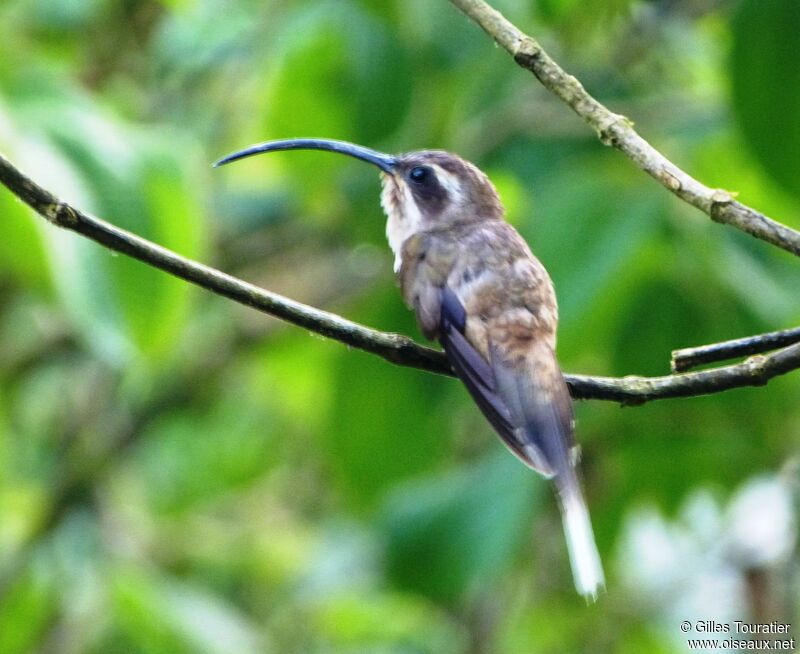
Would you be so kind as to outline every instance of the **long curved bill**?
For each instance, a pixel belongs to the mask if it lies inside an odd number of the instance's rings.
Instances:
[[[258,154],[276,151],[301,149],[310,150],[325,150],[347,155],[374,164],[384,172],[391,173],[398,160],[395,157],[364,147],[347,142],[329,139],[298,138],[272,141],[257,144],[226,156],[213,164],[216,167],[241,159]]]

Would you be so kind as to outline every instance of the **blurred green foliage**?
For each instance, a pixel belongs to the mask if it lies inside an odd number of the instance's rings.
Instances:
[[[393,366],[261,316],[67,233],[57,232],[0,191],[0,638],[0,653],[95,652],[649,652],[684,651],[665,602],[644,603],[626,577],[628,560],[618,554],[622,529],[644,504],[673,517],[693,490],[706,487],[722,502],[754,473],[775,473],[795,455],[800,437],[800,375],[777,379],[768,387],[626,409],[596,401],[576,406],[586,488],[608,575],[608,593],[589,608],[574,594],[557,514],[548,486],[507,453],[455,381]],[[496,182],[510,215],[555,279],[561,305],[560,356],[567,371],[602,374],[665,374],[671,349],[798,324],[797,261],[693,211],[642,175],[620,154],[602,147],[588,129],[444,0],[7,0],[0,5],[0,150],[47,188],[122,227],[267,287],[380,328],[418,334],[394,287],[373,169],[323,153],[275,154],[212,172],[209,161],[254,141],[293,136],[345,138],[390,152],[433,147],[454,150],[479,164]],[[572,0],[497,0],[496,6],[534,35],[603,102],[634,119],[642,133],[684,168],[796,228],[800,226],[800,61],[795,50],[800,17],[796,0],[618,0],[586,4]]]

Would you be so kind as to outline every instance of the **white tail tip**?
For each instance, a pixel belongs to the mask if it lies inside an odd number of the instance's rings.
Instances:
[[[579,491],[566,492],[562,498],[562,518],[575,585],[578,593],[587,599],[596,600],[598,593],[605,585],[604,575],[600,558],[596,545],[586,504]]]

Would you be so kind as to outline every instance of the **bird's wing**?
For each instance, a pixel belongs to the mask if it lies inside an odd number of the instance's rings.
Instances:
[[[548,476],[552,475],[553,471],[543,457],[536,446],[527,435],[523,424],[515,414],[498,386],[494,368],[470,343],[465,336],[466,312],[458,297],[449,288],[443,287],[441,294],[440,314],[441,318],[439,334],[440,341],[458,377],[462,380],[478,406],[511,451],[528,465]]]
[[[509,448],[526,464],[549,477],[571,468],[570,451],[573,444],[571,404],[568,391],[549,345],[542,343],[529,346],[525,357],[511,365],[504,356],[504,347],[489,341],[490,361],[486,360],[470,342],[465,334],[467,317],[462,303],[452,290],[445,286],[441,292],[440,315],[440,341],[457,375],[464,383],[479,407]]]
[[[528,309],[511,307],[497,316],[498,324],[488,327],[474,317],[482,310],[471,305],[471,320],[457,292],[447,283],[458,251],[458,243],[437,234],[428,233],[412,236],[404,243],[400,280],[405,301],[415,310],[422,331],[428,337],[438,337],[456,373],[466,386],[478,406],[507,445],[523,462],[549,477],[563,469],[561,452],[571,444],[571,415],[565,423],[558,419],[563,412],[551,406],[547,399],[562,392],[569,414],[569,397],[546,334],[536,339],[533,327],[524,321],[534,319]],[[502,277],[517,288],[515,295],[523,298],[533,293],[532,306],[542,304],[541,294],[548,296],[547,273],[534,268],[534,261],[525,256],[528,249],[514,231],[504,230],[497,237],[511,238],[514,265]],[[508,289],[490,287],[499,276],[483,276],[481,293],[475,291],[475,279],[481,277],[479,272],[473,279],[470,298],[489,298],[493,303],[507,294]],[[510,353],[505,350],[522,351],[522,365],[513,370],[504,364]],[[489,337],[495,334],[505,334],[505,339],[493,349]],[[527,343],[531,351],[543,355],[528,360]],[[514,311],[520,311],[522,315],[517,320]],[[560,449],[557,445],[563,441],[568,443]],[[482,231],[481,242],[487,240]]]
[[[501,437],[514,449],[515,440],[513,435],[514,429],[509,411],[496,392],[494,375],[490,366],[465,338],[464,333],[466,318],[464,307],[456,296],[449,288],[445,287],[441,292],[439,339],[457,375],[464,383],[478,406]]]
[[[508,407],[520,446],[528,455],[530,465],[549,476],[558,475],[564,482],[573,472],[572,454],[574,443],[573,417],[570,396],[554,354],[547,343],[529,343],[523,358],[504,356],[504,345],[490,343],[491,366],[496,380],[497,392]]]

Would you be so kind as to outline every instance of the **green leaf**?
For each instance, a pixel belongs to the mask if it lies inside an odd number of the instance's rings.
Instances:
[[[324,642],[335,647],[334,651],[365,651],[392,654],[434,652],[438,654],[454,654],[465,651],[466,632],[458,629],[454,620],[438,607],[421,598],[410,595],[370,593],[366,595],[346,594],[328,598],[315,614],[315,630]]]
[[[82,112],[74,106],[64,109],[59,119],[49,117],[49,130],[54,140],[83,178],[94,198],[94,209],[100,216],[118,226],[193,258],[203,258],[205,229],[200,188],[204,185],[187,164],[194,149],[174,134],[159,136],[156,130],[144,136],[101,115]],[[74,323],[92,347],[107,359],[121,363],[135,354],[154,360],[162,358],[180,336],[189,313],[192,288],[184,282],[129,257],[121,256],[72,235],[53,235],[51,247],[59,289]]]
[[[566,360],[588,347],[597,348],[597,336],[604,326],[591,324],[592,313],[603,303],[617,304],[620,297],[608,291],[621,281],[635,282],[647,243],[652,242],[663,219],[665,195],[658,188],[640,186],[631,178],[628,163],[609,158],[605,152],[576,150],[559,166],[553,161],[552,144],[534,142],[525,147],[517,142],[500,151],[498,157],[506,167],[518,170],[520,184],[527,190],[527,195],[511,204],[522,206],[510,216],[549,272],[554,283],[559,306],[559,351]],[[577,184],[574,169],[581,169],[581,178]],[[528,182],[535,179],[532,191]]]
[[[200,175],[193,175],[184,160],[185,153],[194,151],[177,143],[164,146],[165,141],[151,140],[143,151],[140,165],[142,202],[148,225],[143,228],[156,242],[193,259],[202,259],[206,249],[203,202],[197,186],[203,184]],[[133,338],[139,349],[154,358],[162,357],[180,337],[191,308],[191,299],[194,289],[182,280],[145,266],[127,257],[117,268],[118,289],[128,290],[122,300],[125,319]]]
[[[496,448],[486,459],[465,470],[452,471],[404,484],[396,488],[386,502],[384,511],[388,543],[387,561],[390,575],[401,585],[441,598],[456,597],[465,591],[488,584],[509,565],[522,545],[532,523],[536,505],[546,483],[498,444]]]
[[[260,638],[255,628],[230,606],[223,601],[194,586],[154,574],[144,569],[120,566],[112,573],[112,593],[117,625],[135,650],[144,654],[221,654],[226,651],[247,654],[263,651],[259,644]]]
[[[54,589],[41,572],[34,569],[27,572],[10,588],[3,588],[3,600],[0,604],[0,651],[4,654],[26,654],[37,650],[37,646],[49,625],[56,608],[56,602]]]
[[[796,196],[800,197],[800,90],[800,58],[797,47],[800,30],[800,4],[795,0],[742,0],[732,22],[733,46],[729,66],[734,114],[750,150],[773,178]]]
[[[338,0],[334,2],[320,2],[311,9],[304,7],[297,12],[285,32],[293,37],[287,41],[279,72],[267,100],[265,122],[267,133],[275,136],[298,135],[312,131],[328,137],[350,138],[363,143],[376,143],[397,127],[409,104],[410,66],[405,54],[394,36],[381,22],[350,1]]]
[[[104,0],[32,0],[25,5],[26,20],[38,27],[64,33],[73,30],[86,29],[87,25],[100,14],[105,4]]]
[[[2,223],[4,236],[0,241],[0,279],[6,277],[23,285],[29,285],[38,290],[48,289],[49,283],[43,238],[40,225],[36,222],[42,219],[33,215],[32,211],[5,189],[0,191],[0,219]],[[30,144],[21,139],[21,134],[17,131],[12,116],[5,111],[0,95],[0,149],[14,161],[17,150],[21,150]]]
[[[145,654],[188,654],[195,651],[189,638],[174,622],[169,601],[156,579],[152,576],[134,568],[118,570],[112,579],[112,600],[115,611],[117,625],[136,651]]]
[[[3,189],[0,193],[0,220],[3,226],[3,237],[0,241],[0,278],[5,277],[23,285],[27,285],[40,290],[48,289],[49,285],[44,245],[41,232],[36,223],[40,218],[35,215],[12,195]]]
[[[262,475],[275,461],[274,420],[256,404],[243,401],[244,392],[240,389],[201,411],[173,413],[158,421],[143,434],[143,441],[137,452],[137,477],[143,480],[154,509],[158,512],[180,513],[189,510],[226,492],[242,487]]]
[[[0,241],[0,276],[8,278],[16,282],[45,290],[49,284],[41,232],[34,221],[41,220],[9,193],[3,191],[0,195],[0,218],[3,224],[3,237]]]
[[[540,21],[556,29],[561,40],[572,46],[580,44],[586,46],[587,41],[600,39],[609,31],[613,30],[630,11],[634,0],[605,0],[601,2],[582,2],[578,0],[537,0],[534,4],[536,13]],[[605,46],[605,38],[601,41]]]
[[[354,508],[364,508],[373,505],[388,488],[398,481],[431,469],[441,462],[451,430],[452,407],[446,402],[448,389],[456,389],[456,381],[410,369],[392,366],[373,356],[339,348],[332,381],[335,391],[332,401],[332,421],[322,441],[339,487]],[[408,333],[414,333],[409,312],[403,307],[395,289],[388,288],[373,294],[360,314],[356,312],[354,319],[380,327],[380,321],[400,332],[406,324]]]

